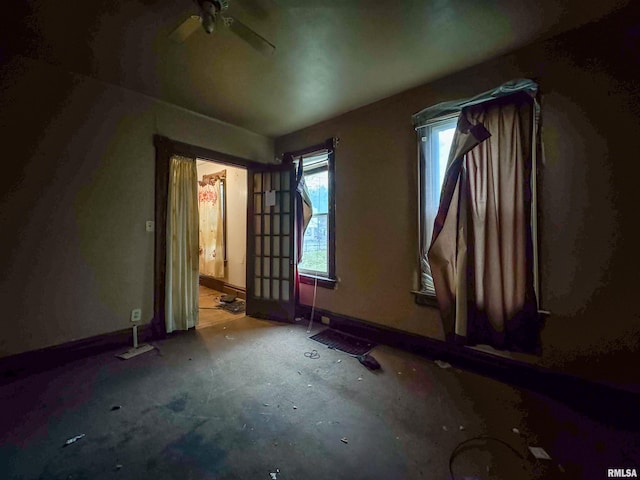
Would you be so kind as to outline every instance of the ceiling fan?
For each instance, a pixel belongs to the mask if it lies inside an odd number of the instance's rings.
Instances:
[[[179,25],[169,36],[170,39],[178,43],[182,43],[201,26],[207,34],[212,34],[220,23],[254,48],[265,55],[272,55],[276,47],[266,39],[238,20],[226,13],[229,7],[229,0],[194,0],[197,6],[199,11],[198,15],[192,15]]]

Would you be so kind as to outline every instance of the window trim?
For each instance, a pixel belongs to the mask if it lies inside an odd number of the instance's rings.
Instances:
[[[317,281],[318,286],[332,289],[336,287],[337,281],[336,271],[335,218],[335,145],[334,138],[330,138],[323,142],[303,149],[295,151],[287,152],[283,154],[283,163],[293,163],[296,158],[326,151],[327,155],[327,160],[328,184],[329,188],[328,197],[328,217],[327,221],[328,229],[328,274],[324,275],[319,272],[311,272],[299,271],[300,282],[306,284],[315,285]]]
[[[317,163],[307,169],[303,164],[303,170],[305,175],[314,175],[312,174],[327,172],[328,177],[329,165],[328,154],[327,159]],[[327,257],[327,273],[318,270],[304,269],[299,266],[298,270],[301,275],[320,278],[331,278],[330,273],[330,259]],[[330,231],[329,220],[330,214],[328,210],[327,215],[327,237],[329,236],[329,229]],[[329,256],[329,249],[330,239],[327,238],[327,256]]]

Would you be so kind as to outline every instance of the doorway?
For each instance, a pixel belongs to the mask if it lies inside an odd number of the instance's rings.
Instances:
[[[246,249],[247,169],[241,166],[233,165],[197,157],[196,161],[198,184],[199,223],[199,296],[198,300],[199,318],[197,329],[229,322],[244,317],[245,313],[246,285]]]
[[[196,161],[203,160],[246,169],[246,190],[248,199],[245,211],[246,242],[244,257],[246,314],[252,316],[293,322],[295,308],[294,243],[294,222],[295,174],[293,165],[260,163],[232,155],[176,141],[160,135],[154,135],[156,151],[154,294],[154,313],[151,326],[152,335],[159,339],[167,336],[167,305],[168,300],[172,302],[174,297],[189,304],[189,309],[198,310],[198,290],[192,287],[187,295],[175,289],[173,276],[169,278],[168,273],[186,276],[177,279],[178,283],[186,282],[199,289],[197,259],[190,258],[189,250],[172,236],[168,245],[168,213],[176,214],[177,210],[168,210],[170,181],[173,161],[193,161],[192,178],[197,181]],[[188,269],[168,271],[168,246],[177,248],[181,256],[193,266]],[[216,292],[224,293],[234,285],[221,279],[211,278],[204,280],[214,282]],[[197,218],[186,214],[195,224],[193,232],[197,230]],[[243,292],[239,288],[231,292],[241,296]],[[197,241],[192,248],[197,255]],[[182,215],[192,210],[180,210]],[[172,321],[176,310],[171,310]],[[191,198],[197,199],[195,192]]]

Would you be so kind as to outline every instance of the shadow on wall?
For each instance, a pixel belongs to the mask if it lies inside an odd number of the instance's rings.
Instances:
[[[549,68],[542,74],[544,138],[546,155],[542,196],[542,210],[543,306],[553,313],[543,332],[543,364],[640,392],[640,374],[636,368],[635,376],[624,366],[640,352],[639,307],[632,300],[640,280],[640,271],[628,266],[640,264],[640,255],[635,242],[638,164],[628,160],[634,153],[629,140],[640,135],[640,105],[637,82],[638,58],[635,53],[640,46],[639,29],[622,28],[613,32],[609,24],[600,24],[592,31],[581,32],[591,37],[576,47],[576,39],[552,42],[554,63],[563,65],[563,69]],[[592,38],[607,38],[608,42],[596,42]]]

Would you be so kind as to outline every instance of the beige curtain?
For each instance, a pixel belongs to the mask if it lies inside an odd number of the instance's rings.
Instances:
[[[539,348],[539,321],[533,283],[533,258],[531,224],[531,184],[533,100],[529,94],[520,93],[463,109],[457,126],[428,258],[431,266],[437,298],[448,337],[469,344],[488,344],[500,349],[533,352]]]
[[[221,179],[217,178],[209,183],[208,181],[198,187],[198,197],[200,214],[199,221],[199,240],[200,244],[199,253],[199,265],[201,274],[220,278],[224,277],[224,241],[222,200]]]
[[[173,156],[170,163],[168,194],[167,224],[166,293],[166,332],[170,333],[175,330],[186,330],[198,324],[198,298],[199,286],[198,263],[198,201],[196,164],[194,159]]]

